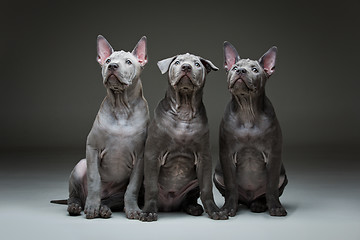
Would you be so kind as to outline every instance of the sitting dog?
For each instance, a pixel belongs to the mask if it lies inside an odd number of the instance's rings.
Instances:
[[[102,78],[107,94],[101,105],[91,130],[87,138],[86,151],[86,159],[81,160],[75,167],[70,175],[69,186],[68,211],[70,215],[79,215],[83,209],[88,219],[99,217],[108,218],[112,214],[111,209],[121,210],[125,207],[125,211],[128,218],[138,218],[140,211],[138,204],[138,193],[143,179],[143,155],[149,119],[148,105],[143,95],[140,74],[147,61],[146,37],[142,37],[132,52],[115,51],[103,36],[97,36],[97,60],[102,68]]]
[[[201,200],[209,216],[214,219],[226,219],[227,215],[216,206],[213,198],[211,177],[212,173],[212,165],[209,147],[209,131],[206,113],[202,98],[206,75],[212,70],[219,70],[216,66],[206,59],[188,53],[159,61],[158,66],[162,74],[168,72],[168,88],[165,96],[159,103],[154,113],[154,117],[149,126],[148,135],[145,146],[144,161],[144,172],[145,204],[139,219],[143,221],[157,221],[157,211],[178,211],[182,210],[191,215],[197,216],[203,214],[203,207],[196,202],[200,195]]]
[[[240,58],[236,50],[229,42],[224,42],[225,69],[227,73],[227,79],[228,87],[232,97],[226,108],[220,127],[220,164],[217,165],[214,176],[214,182],[219,191],[225,196],[225,203],[222,209],[230,216],[235,216],[239,203],[248,206],[252,212],[263,212],[268,209],[271,216],[284,216],[288,213],[281,204],[279,198],[287,183],[287,179],[281,158],[282,144],[282,135],[279,123],[276,117],[274,109],[270,101],[265,94],[265,84],[274,71],[277,51],[276,47],[270,48],[258,61]]]

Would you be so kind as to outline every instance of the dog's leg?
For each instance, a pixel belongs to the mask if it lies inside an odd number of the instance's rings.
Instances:
[[[279,193],[279,180],[281,168],[281,147],[276,148],[272,148],[275,149],[269,155],[269,159],[267,165],[267,176],[266,195],[267,207],[268,205],[269,212],[271,216],[286,216],[287,214],[286,210],[285,209],[281,204],[279,198],[280,194]]]
[[[136,160],[134,168],[130,177],[130,181],[126,191],[124,200],[125,204],[125,208],[124,208],[126,215],[127,218],[132,219],[139,219],[140,214],[141,210],[138,205],[138,198],[140,189],[143,182],[144,170],[144,166],[143,153],[141,153],[139,158]]]
[[[211,157],[209,151],[204,151],[203,153],[198,155],[198,160],[196,164],[197,175],[199,183],[200,190],[201,196],[201,200],[204,206],[206,212],[208,213],[209,217],[215,220],[219,220],[219,219],[223,220],[228,218],[226,212],[220,210],[217,206],[214,201],[212,189],[212,164]]]
[[[197,201],[200,196],[200,191],[199,187],[196,187],[196,188],[187,193],[187,194],[183,202],[181,207],[183,210],[184,211],[190,215],[195,216],[200,216],[204,212],[203,208],[199,203],[198,205]]]
[[[85,203],[86,195],[85,185],[86,183],[86,159],[82,159],[74,168],[70,176],[69,181],[69,197],[67,201],[68,207],[67,211],[69,212],[69,215],[74,216],[80,215]]]
[[[101,180],[98,167],[99,165],[99,153],[97,149],[95,149],[88,144],[86,149],[87,169],[87,176],[88,194],[86,200],[84,212],[86,214],[86,218],[91,219],[95,218],[100,216],[101,194]]]
[[[145,198],[145,204],[143,209],[140,215],[140,220],[146,222],[156,221],[158,216],[157,215],[158,207],[157,205],[158,201],[159,189],[158,184],[159,180],[160,164],[159,158],[160,154],[156,146],[145,144],[144,165],[144,176]],[[156,145],[160,143],[154,139],[150,139],[151,137],[145,141]]]
[[[144,160],[144,176],[145,198],[145,204],[139,219],[142,221],[156,221],[158,216],[157,217],[158,206],[157,208],[158,198],[158,182],[160,167],[159,157],[160,155],[156,149],[156,144],[160,144],[156,140],[152,140],[148,138],[147,143],[149,142],[155,144],[155,145],[151,146],[146,145],[145,149]]]
[[[226,138],[221,137],[220,140],[220,155],[219,153],[221,167],[223,172],[224,183],[225,189],[225,202],[222,208],[228,215],[232,217],[236,215],[238,208],[238,191],[236,177],[236,154],[229,150],[231,145],[225,141]],[[220,134],[222,134],[222,130],[221,132]]]

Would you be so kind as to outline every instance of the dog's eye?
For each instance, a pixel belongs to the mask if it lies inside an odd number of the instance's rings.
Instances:
[[[258,69],[256,68],[252,68],[252,71],[256,73],[258,73]]]
[[[126,60],[126,64],[131,65],[133,63],[129,60]]]
[[[181,63],[179,61],[174,61],[176,62],[173,64],[178,65]]]
[[[200,67],[200,64],[197,62],[195,62],[195,66],[198,67]]]
[[[109,59],[107,59],[106,62],[108,64],[112,61]]]
[[[235,71],[238,69],[237,66],[234,66],[233,69]]]

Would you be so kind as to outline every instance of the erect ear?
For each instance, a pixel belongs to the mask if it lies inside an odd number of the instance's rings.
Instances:
[[[110,44],[108,42],[102,35],[98,35],[97,40],[97,60],[100,65],[103,65],[107,57],[108,58],[114,51]]]
[[[269,76],[272,75],[275,70],[275,65],[277,52],[277,48],[278,47],[274,46],[270,48],[259,60],[260,65]]]
[[[235,63],[239,61],[240,59],[239,55],[234,46],[229,42],[225,41],[224,44],[224,67],[226,71],[229,71]]]
[[[211,61],[203,58],[200,58],[200,60],[205,67],[208,74],[211,70],[217,71],[218,70],[219,70]]]
[[[147,40],[146,36],[143,36],[139,41],[135,47],[134,48],[132,52],[132,53],[138,60],[142,67],[146,64],[148,60],[147,57],[147,48],[146,43],[147,45]]]
[[[174,61],[177,56],[177,55],[175,56],[161,60],[157,62],[157,64],[162,74],[166,73],[167,72],[169,68],[171,63]]]

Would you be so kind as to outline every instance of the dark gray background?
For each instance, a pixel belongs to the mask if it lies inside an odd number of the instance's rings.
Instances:
[[[7,239],[145,239],[228,239],[360,239],[360,210],[359,206],[360,158],[359,63],[359,13],[354,1],[143,1],[19,1],[1,1],[0,22],[1,26],[0,149],[0,223],[2,235]],[[276,72],[267,83],[267,94],[275,107],[284,134],[284,147],[283,158],[289,181],[281,200],[288,212],[285,218],[270,217],[267,213],[255,214],[242,207],[235,218],[220,222],[209,219],[205,214],[197,218],[181,213],[159,213],[159,221],[149,224],[126,220],[124,213],[114,213],[112,219],[87,221],[84,216],[72,218],[67,215],[66,206],[50,205],[49,200],[67,198],[68,177],[73,167],[85,154],[85,141],[105,93],[101,80],[100,68],[96,60],[96,36],[103,34],[116,50],[122,49],[131,51],[141,36],[147,35],[149,61],[142,75],[145,96],[152,114],[158,101],[163,97],[167,86],[166,76],[160,74],[155,62],[179,53],[190,52],[211,60],[221,71],[209,73],[204,93],[204,101],[209,118],[213,159],[217,161],[218,143],[218,128],[225,106],[230,98],[227,88],[223,60],[222,44],[226,40],[234,44],[243,58],[257,59],[272,46],[276,45],[279,51]],[[215,202],[221,207],[225,199],[214,189]]]
[[[285,145],[353,145],[359,143],[359,88],[360,84],[358,60],[359,48],[359,19],[357,9],[351,2],[343,1],[339,3],[330,1],[318,2],[235,1],[148,1],[144,2],[130,1],[100,1],[79,3],[75,1],[6,1],[2,4],[1,25],[1,87],[0,102],[1,106],[0,145],[2,149],[27,148],[52,148],[67,147],[84,149],[85,141],[101,102],[106,93],[101,81],[100,68],[96,60],[96,38],[98,34],[103,34],[116,50],[122,49],[131,51],[142,35],[148,36],[148,53],[149,61],[142,75],[145,96],[148,101],[151,113],[164,94],[167,84],[166,76],[162,76],[156,65],[156,61],[181,53],[190,52],[207,58],[221,69],[217,72],[212,72],[208,75],[204,98],[211,128],[211,139],[213,148],[217,147],[218,126],[225,106],[230,97],[227,88],[223,60],[222,44],[226,40],[232,43],[243,58],[257,59],[272,46],[276,45],[279,51],[276,72],[267,83],[267,93],[274,105],[283,130]]]

